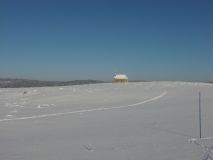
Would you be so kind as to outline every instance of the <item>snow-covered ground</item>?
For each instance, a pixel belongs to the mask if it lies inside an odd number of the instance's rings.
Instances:
[[[61,87],[25,88],[15,89],[0,89],[0,160],[65,160],[69,159],[74,160],[139,160],[143,159],[148,160],[200,160],[202,153],[199,147],[188,142],[191,137],[198,137],[198,93],[200,90],[202,94],[203,136],[208,137],[213,136],[213,85],[209,84],[201,83],[169,82],[137,82],[139,83],[117,84],[99,84]]]

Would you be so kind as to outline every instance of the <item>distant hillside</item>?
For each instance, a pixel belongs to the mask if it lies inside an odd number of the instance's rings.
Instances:
[[[0,88],[12,88],[29,87],[37,87],[54,86],[63,86],[74,85],[89,84],[102,83],[105,81],[93,80],[83,80],[65,81],[41,81],[37,80],[19,79],[1,78],[0,79]]]

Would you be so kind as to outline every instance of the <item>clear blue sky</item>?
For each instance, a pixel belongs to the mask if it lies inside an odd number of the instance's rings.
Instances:
[[[21,78],[25,78],[45,80],[62,80],[89,79],[110,80],[114,73],[126,73],[131,80],[169,80],[204,81],[213,81],[213,0],[148,0],[144,1],[124,0],[78,0],[74,1],[70,0],[65,1],[61,0],[0,0],[0,77]]]

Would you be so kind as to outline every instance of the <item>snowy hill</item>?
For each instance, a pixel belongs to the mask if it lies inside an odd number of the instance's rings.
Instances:
[[[208,137],[213,137],[213,85],[204,83],[172,82],[139,82],[135,83],[121,84],[116,83],[80,85],[59,87],[9,88],[0,88],[0,159],[5,160],[54,160],[63,159],[86,160],[139,160],[143,159],[150,160],[200,160],[202,156],[201,150],[195,145],[189,143],[188,140],[192,137],[198,137],[198,93],[200,90],[202,94],[203,136]]]

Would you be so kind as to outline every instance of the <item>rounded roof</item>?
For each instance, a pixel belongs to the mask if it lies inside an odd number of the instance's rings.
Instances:
[[[124,74],[118,74],[113,77],[115,79],[128,79],[128,77]]]

